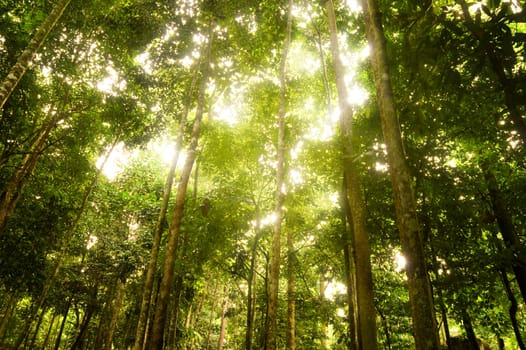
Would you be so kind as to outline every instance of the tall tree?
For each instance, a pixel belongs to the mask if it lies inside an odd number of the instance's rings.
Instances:
[[[356,280],[357,316],[358,345],[359,349],[377,349],[376,328],[372,275],[370,258],[371,252],[366,224],[366,209],[361,190],[359,174],[359,170],[354,160],[357,156],[353,146],[353,111],[348,100],[348,94],[345,82],[345,70],[341,60],[333,1],[329,0],[326,4],[328,16],[331,46],[332,56],[339,101],[342,154],[346,193],[351,214],[353,254]]]
[[[72,0],[59,0],[56,4],[52,11],[39,27],[27,47],[22,53],[13,67],[12,67],[7,76],[0,85],[0,111],[2,110],[9,97],[27,70],[37,52],[44,42],[50,32],[59,20],[71,1]]]
[[[416,349],[439,350],[439,343],[431,287],[427,269],[422,236],[417,215],[415,197],[408,166],[406,161],[394,97],[390,79],[389,64],[386,47],[386,42],[381,21],[381,17],[376,0],[362,0],[367,36],[371,49],[371,60],[384,140],[387,150],[387,155],[391,179],[398,226],[403,252],[407,260],[406,270],[411,308],[414,334]]]
[[[168,305],[174,274],[174,265],[177,252],[178,243],[184,211],[186,192],[197,153],[197,149],[200,132],[201,123],[204,111],[207,84],[209,79],[210,71],[211,54],[214,31],[214,21],[210,20],[206,54],[203,64],[197,107],[190,141],[184,166],[182,170],[181,177],[178,185],[172,217],[170,224],[166,255],[164,264],[162,281],[159,288],[157,302],[154,317],[151,342],[149,348],[152,350],[162,349],[164,332],[167,315]]]
[[[268,350],[275,350],[277,347],[277,336],[278,298],[279,291],[281,236],[284,196],[285,162],[285,130],[286,108],[286,64],[291,38],[292,16],[292,0],[288,0],[287,22],[284,45],[281,60],[279,72],[280,90],[280,96],[278,122],[277,156],[276,177],[275,206],[275,219],[271,247],[271,258],[269,280],[269,294],[265,349]]]
[[[163,193],[162,202],[152,240],[152,245],[150,259],[146,273],[140,312],[137,326],[134,346],[134,350],[138,350],[143,349],[146,343],[147,332],[146,329],[152,298],[152,294],[154,283],[154,276],[157,265],[162,233],[165,229],[166,216],[174,180],[176,168],[183,143],[184,132],[190,107],[190,96],[194,88],[195,83],[197,79],[197,70],[188,92],[188,93],[182,117],[179,123],[179,129],[174,147],[174,154],[172,158],[170,166],[165,182],[165,187]]]

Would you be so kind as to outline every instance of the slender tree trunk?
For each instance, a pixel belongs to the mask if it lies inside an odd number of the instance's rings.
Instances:
[[[511,288],[509,280],[505,270],[500,270],[501,276],[510,304],[509,312],[510,318],[516,339],[518,345],[521,350],[525,350],[526,347],[522,338],[520,326],[519,326],[516,315],[518,310],[518,304],[516,299]]]
[[[67,305],[66,310],[63,317],[59,331],[57,335],[55,343],[54,350],[59,350],[62,336],[64,330],[68,315],[71,304],[71,298],[70,298]]]
[[[152,338],[149,349],[154,350],[162,350],[168,303],[173,281],[175,259],[183,215],[186,193],[192,169],[196,156],[200,128],[205,100],[206,87],[208,82],[211,56],[211,48],[213,36],[213,24],[210,24],[207,53],[201,81],[197,109],[192,132],[192,135],[180,181],[177,189],[176,200],[171,223],[163,272],[163,276],[159,290],[152,332]]]
[[[90,322],[95,312],[95,308],[92,306],[88,306],[82,322],[80,328],[79,333],[74,342],[71,348],[71,350],[79,350],[83,349],[84,344],[86,340],[88,328]]]
[[[104,346],[106,350],[110,350],[114,347],[112,346],[113,338],[117,323],[120,312],[121,306],[124,298],[125,290],[125,283],[119,279],[117,282],[116,290],[114,294],[113,306],[111,316],[112,314],[109,324],[105,342],[104,341]]]
[[[288,265],[287,272],[287,281],[288,283],[287,288],[288,310],[287,344],[287,350],[296,350],[296,339],[295,334],[296,324],[295,320],[296,316],[295,308],[296,310],[295,299],[296,286],[295,269],[295,264],[294,241],[292,230],[287,231],[287,261]]]
[[[251,257],[250,264],[247,281],[248,286],[247,289],[247,313],[245,341],[245,350],[252,350],[252,346],[253,340],[255,314],[254,305],[254,294],[255,274],[257,254],[257,250],[259,239],[261,234],[260,225],[260,216],[258,207],[256,204],[255,214],[256,220],[256,224],[254,228],[254,240],[251,247]]]
[[[503,350],[505,349],[504,340],[499,336],[497,340],[498,342],[498,350]]]
[[[0,322],[0,340],[1,342],[4,338],[9,322],[18,303],[16,300],[17,295],[14,293],[9,293],[8,301],[7,301],[4,313]]]
[[[35,316],[38,311],[42,306],[47,296],[49,291],[53,285],[62,265],[62,262],[66,254],[69,243],[74,235],[79,224],[87,204],[89,198],[96,185],[105,165],[118,142],[120,137],[117,135],[115,140],[110,149],[106,155],[104,160],[84,195],[83,200],[75,218],[62,241],[55,265],[51,275],[47,279],[38,299],[34,303],[30,312],[30,316],[26,320],[21,333],[14,347],[18,348],[24,340]]]
[[[31,339],[30,343],[30,347],[31,349],[35,348],[35,344],[38,334],[40,330],[41,325],[46,313],[48,312],[48,308],[46,307],[44,307],[41,311],[36,325],[33,333],[33,337]]]
[[[513,223],[511,215],[506,206],[496,179],[489,166],[489,161],[482,162],[481,167],[484,173],[485,179],[487,185],[491,203],[495,217],[505,245],[507,249],[509,249],[512,256],[510,260],[512,269],[515,275],[524,302],[526,302],[526,259],[518,254],[521,248],[521,244]]]
[[[97,327],[97,332],[93,344],[94,349],[103,349],[105,346],[105,341],[107,337],[109,320],[107,319],[110,317],[112,302],[114,296],[116,292],[116,287],[117,281],[114,281],[110,288],[106,291],[104,298],[103,306],[99,313],[100,314]]]
[[[17,61],[4,80],[0,85],[0,111],[2,110],[6,102],[11,94],[15,89],[17,85],[24,75],[37,52],[40,48],[50,32],[56,24],[71,1],[72,0],[59,0],[55,5],[52,11],[41,24],[26,48],[19,57]]]
[[[227,288],[225,287],[223,303],[221,316],[220,337],[219,335],[218,346],[218,350],[222,350],[223,349],[226,333],[226,327],[227,319],[226,315],[228,310],[228,301]]]
[[[412,313],[413,331],[417,350],[439,350],[439,342],[431,286],[427,269],[423,245],[423,240],[418,221],[416,209],[416,203],[409,170],[406,162],[391,83],[384,35],[376,0],[362,0],[367,35],[371,50],[371,60],[384,139],[386,145],[388,162],[392,185],[398,226],[403,253],[407,261],[406,270],[410,303]]]
[[[209,349],[211,342],[211,338],[213,322],[216,311],[216,307],[217,295],[213,295],[212,302],[208,327],[206,341],[205,350],[209,350]]]
[[[391,341],[390,329],[388,321],[386,317],[382,312],[380,308],[378,308],[378,313],[381,319],[382,326],[386,340],[386,344],[385,345],[388,350],[392,350]]]
[[[57,314],[58,313],[53,313],[52,319],[51,320],[43,342],[41,347],[42,349],[46,349],[47,347],[47,345],[53,331],[54,325],[55,325],[55,321]],[[32,348],[34,348],[34,342]]]
[[[319,310],[320,316],[320,325],[319,329],[320,337],[321,348],[325,350],[329,349],[327,334],[328,325],[329,321],[328,319],[328,315],[326,311],[327,308],[325,298],[325,293],[327,288],[327,284],[325,278],[326,268],[321,268],[319,272],[319,298],[320,312]]]
[[[352,217],[346,193],[346,189],[345,180],[343,182],[343,190],[341,193],[341,201],[343,210],[342,215],[342,236],[344,243],[343,250],[344,254],[346,279],[348,312],[347,319],[349,326],[349,337],[350,341],[349,346],[350,350],[354,350],[358,349],[357,324],[357,318],[356,311],[357,307],[356,292],[356,277],[353,257],[354,257],[351,231],[352,223]],[[348,220],[349,225],[346,224]]]
[[[292,0],[288,0],[288,6],[287,25],[286,29],[284,46],[280,68],[279,76],[280,80],[280,95],[278,128],[277,157],[276,182],[275,203],[275,220],[271,246],[271,258],[269,282],[269,293],[266,331],[265,350],[275,350],[277,347],[277,317],[280,269],[281,229],[283,212],[282,208],[284,200],[283,188],[285,175],[285,144],[286,90],[286,64],[291,38],[292,14]]]
[[[145,333],[152,300],[152,294],[154,283],[154,277],[157,264],[161,239],[162,234],[166,226],[166,218],[177,165],[179,159],[180,151],[182,147],[184,132],[191,102],[190,96],[194,89],[195,84],[197,80],[197,69],[193,79],[188,94],[183,115],[180,122],[176,143],[174,147],[174,153],[166,180],[163,195],[162,202],[152,240],[152,245],[149,264],[146,272],[145,283],[143,290],[143,294],[133,350],[142,350],[144,346]]]
[[[50,109],[46,119],[37,134],[29,148],[28,154],[24,156],[23,160],[11,179],[4,192],[0,194],[0,239],[2,238],[7,220],[9,215],[13,213],[21,193],[27,182],[31,176],[45,147],[49,135],[56,125],[58,117],[52,113],[57,111]]]
[[[478,350],[479,348],[477,341],[476,335],[475,335],[471,320],[471,318],[468,313],[465,306],[463,304],[461,311],[462,320],[467,337],[467,343],[468,347],[472,350]]]
[[[356,285],[358,328],[358,337],[359,349],[377,349],[376,328],[376,320],[374,304],[372,273],[370,258],[370,248],[366,224],[366,209],[360,187],[359,170],[353,160],[356,156],[352,142],[353,111],[348,101],[348,94],[344,79],[345,75],[345,70],[340,58],[336,22],[332,0],[326,2],[331,40],[331,46],[340,110],[341,139],[343,147],[343,158],[346,193],[352,218],[352,229],[356,275]]]
[[[170,326],[167,344],[171,346],[175,345],[178,335],[178,327],[180,311],[181,297],[183,285],[183,276],[177,276],[174,285],[174,290],[172,294],[173,305],[171,315]]]
[[[209,278],[207,278],[207,281],[199,300],[198,307],[194,317],[190,324],[190,325],[194,331],[198,328],[200,319],[205,302],[205,301],[209,295],[208,295],[207,291],[209,287],[208,282]],[[193,348],[195,344],[195,340],[193,337],[189,346],[188,350],[193,350]]]
[[[451,347],[451,337],[449,328],[449,324],[447,316],[447,312],[446,307],[443,301],[442,293],[440,289],[437,290],[439,301],[439,305],[442,317],[443,324],[446,342],[448,349]]]

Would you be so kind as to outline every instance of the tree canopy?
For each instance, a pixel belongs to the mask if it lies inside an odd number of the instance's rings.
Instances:
[[[354,349],[526,349],[523,338],[526,325],[526,3],[517,0],[447,1],[286,1],[146,0],[24,1],[0,0],[0,349]]]

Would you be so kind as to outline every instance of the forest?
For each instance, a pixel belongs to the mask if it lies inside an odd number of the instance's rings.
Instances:
[[[267,350],[336,349],[365,350],[526,349],[526,2],[519,0],[259,0],[0,0],[0,349]]]

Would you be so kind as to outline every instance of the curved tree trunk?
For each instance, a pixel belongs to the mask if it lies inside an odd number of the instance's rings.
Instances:
[[[410,175],[403,148],[401,133],[392,90],[384,35],[376,0],[362,0],[367,35],[371,50],[371,59],[384,140],[387,150],[387,155],[391,179],[398,226],[403,253],[407,260],[406,270],[416,350],[439,350],[439,343],[432,294],[424,253],[422,236],[416,210],[416,203]]]
[[[41,24],[26,48],[19,57],[14,66],[13,66],[4,80],[0,85],[0,113],[6,102],[27,70],[39,48],[40,48],[50,32],[56,24],[71,1],[72,0],[59,0],[56,4],[52,11]]]
[[[366,209],[360,187],[359,170],[353,160],[356,156],[352,142],[353,111],[348,101],[348,94],[344,79],[345,75],[345,70],[341,61],[340,56],[333,2],[330,0],[326,3],[328,16],[333,60],[340,110],[341,142],[343,146],[343,159],[346,194],[352,218],[352,238],[356,275],[356,287],[358,326],[358,349],[377,349],[376,326],[376,320],[374,304],[372,273],[370,258],[370,248],[368,234],[366,226]]]
[[[201,80],[197,109],[193,127],[191,139],[176,196],[176,200],[171,223],[163,272],[163,276],[159,290],[152,332],[152,337],[149,349],[153,350],[162,349],[163,345],[163,341],[168,305],[174,274],[174,266],[183,215],[186,193],[189,181],[196,155],[202,117],[204,108],[206,88],[209,76],[211,53],[211,48],[213,36],[213,21],[210,25],[207,53]]]
[[[279,74],[280,84],[280,95],[278,128],[277,160],[276,175],[275,210],[275,219],[271,247],[271,258],[269,280],[269,292],[267,310],[267,318],[265,348],[267,350],[275,350],[277,347],[277,320],[278,300],[280,271],[281,229],[283,211],[282,208],[284,200],[283,188],[285,173],[285,116],[286,110],[285,106],[286,100],[286,64],[291,38],[292,14],[292,0],[288,0],[288,4],[287,27],[286,26],[285,40]]]

